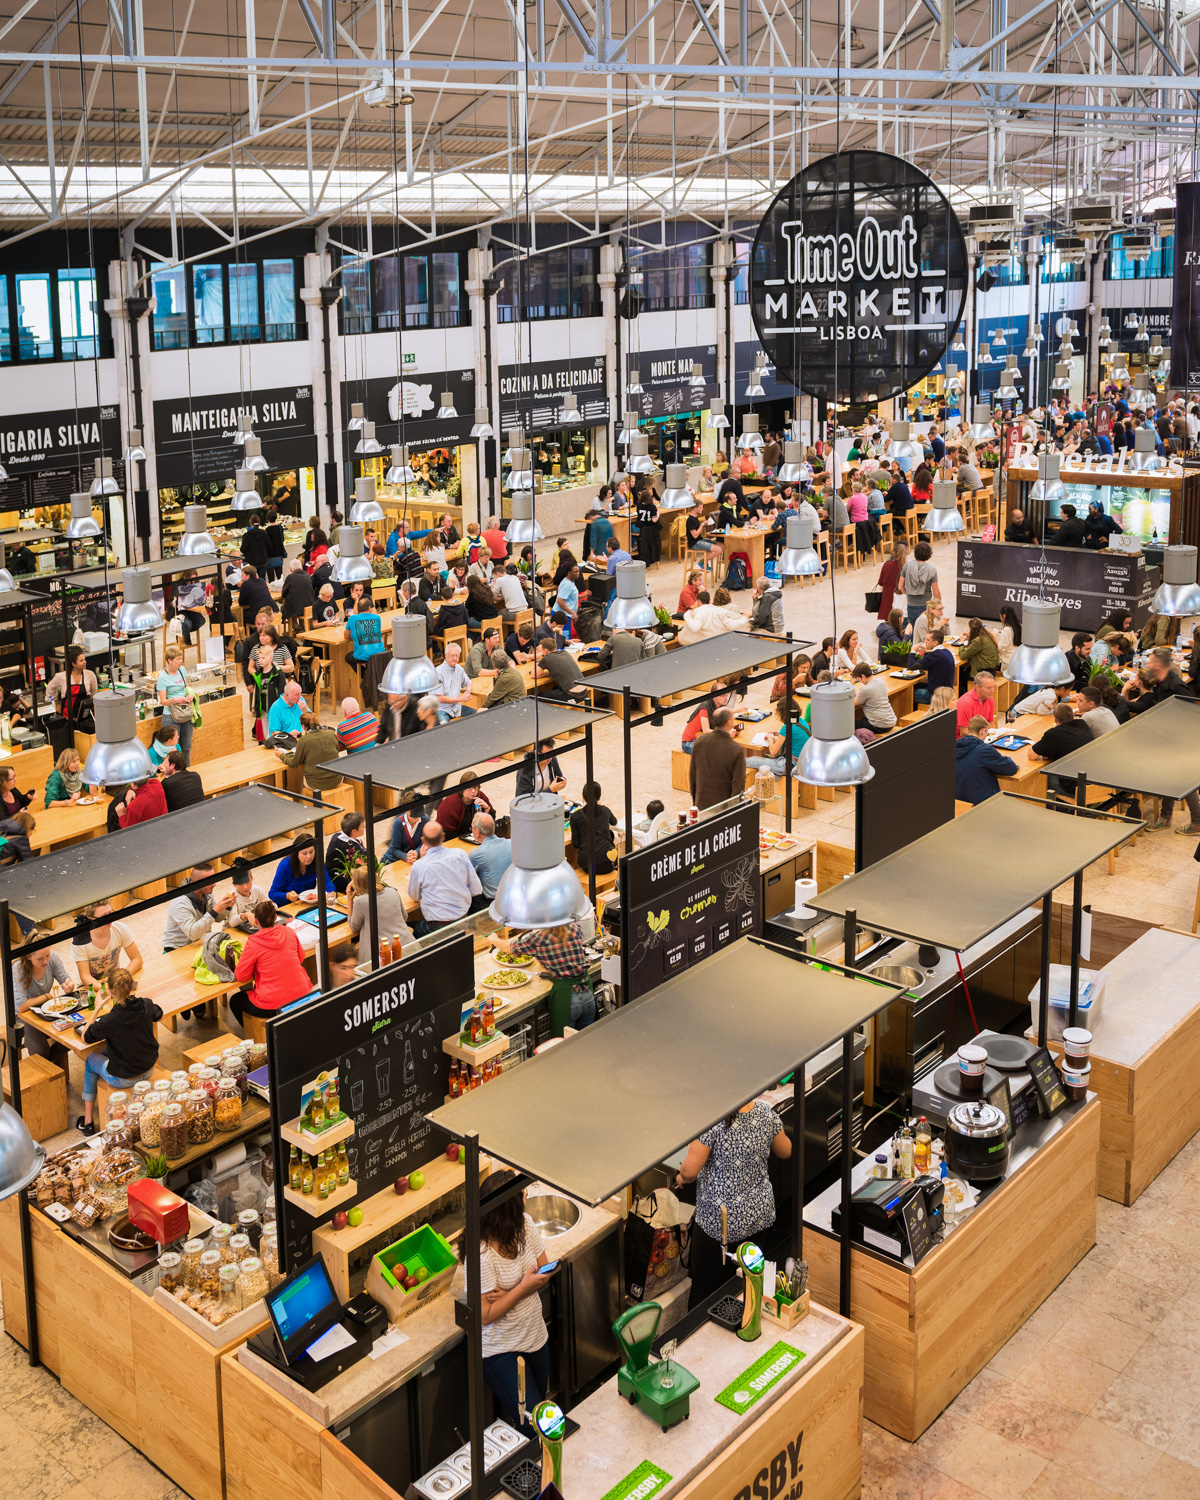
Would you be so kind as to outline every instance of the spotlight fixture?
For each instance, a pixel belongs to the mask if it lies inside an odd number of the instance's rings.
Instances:
[[[1060,621],[1060,605],[1043,599],[1026,598],[1022,606],[1022,644],[1016,648],[1005,671],[1006,677],[1025,686],[1036,687],[1051,687],[1070,682],[1074,675],[1059,643]]]
[[[709,402],[709,415],[705,426],[710,430],[723,431],[729,427],[729,420],[724,411],[724,399],[716,397]]]
[[[117,611],[114,623],[117,630],[126,635],[138,635],[159,629],[163,624],[162,614],[152,597],[150,572],[146,567],[122,570],[122,602]]]
[[[70,496],[71,518],[65,530],[65,535],[72,540],[88,539],[102,536],[102,528],[93,515],[91,495],[77,491]]]
[[[1152,613],[1172,618],[1184,618],[1200,615],[1200,585],[1197,581],[1197,547],[1189,545],[1169,545],[1163,548],[1162,573],[1163,580],[1155,594],[1150,607]]]
[[[396,485],[405,485],[415,482],[415,475],[410,465],[407,445],[395,444],[390,449],[390,464],[384,475],[385,483]]]
[[[363,424],[359,441],[355,447],[355,453],[366,456],[382,453],[381,445],[375,436],[375,425],[373,421],[367,420]]]
[[[831,787],[858,785],[870,779],[876,774],[865,749],[854,733],[854,686],[849,682],[836,681],[812,685],[810,692],[810,736],[795,764],[795,778],[807,784]]]
[[[486,439],[494,436],[494,430],[490,423],[488,415],[488,407],[475,407],[475,418],[474,423],[468,436],[479,439]]]
[[[261,509],[262,501],[257,488],[254,474],[248,468],[238,468],[235,479],[235,492],[230,503],[230,508],[236,512],[243,512]]]
[[[90,489],[90,494],[94,497],[119,494],[119,490],[113,475],[113,461],[105,457],[95,459],[94,468],[94,477]]]
[[[269,465],[261,451],[261,440],[251,433],[246,437],[244,446],[245,454],[242,467],[252,472],[267,472]]]
[[[438,419],[447,419],[456,418],[458,414],[454,404],[452,392],[444,391],[440,393],[440,403],[437,413]]]
[[[604,617],[604,622],[609,628],[642,629],[651,628],[657,621],[655,610],[647,595],[646,580],[646,563],[639,561],[631,561],[618,564],[615,570],[615,591]]]
[[[147,455],[142,442],[142,436],[141,429],[129,429],[127,437],[127,445],[124,456],[126,463],[132,463],[146,460]]]
[[[333,575],[337,582],[347,586],[355,582],[369,582],[373,577],[373,570],[370,561],[365,557],[364,534],[361,525],[342,525],[337,532],[337,544],[339,553]]]
[[[355,479],[355,499],[350,516],[351,523],[357,526],[386,519],[385,513],[377,498],[376,480],[373,476],[365,475]]]

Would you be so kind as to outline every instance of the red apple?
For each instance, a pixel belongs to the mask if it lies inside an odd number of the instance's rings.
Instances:
[[[446,1146],[445,1155],[448,1161],[457,1161],[459,1148],[457,1142],[452,1142]]]
[[[334,1229],[338,1231],[347,1227],[348,1219],[347,1215],[345,1211],[339,1211],[334,1214],[331,1222]]]
[[[409,1275],[405,1281],[405,1286],[406,1290],[411,1290],[417,1287],[420,1283],[416,1275]]]
[[[394,1190],[396,1194],[402,1195],[409,1190],[409,1183],[407,1177],[400,1177],[394,1181]]]

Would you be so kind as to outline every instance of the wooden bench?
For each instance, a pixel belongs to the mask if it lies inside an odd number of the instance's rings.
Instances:
[[[21,1115],[35,1140],[44,1141],[68,1129],[66,1074],[62,1067],[41,1056],[31,1055],[20,1060]],[[9,1099],[9,1074],[6,1066],[3,1071],[4,1098]]]

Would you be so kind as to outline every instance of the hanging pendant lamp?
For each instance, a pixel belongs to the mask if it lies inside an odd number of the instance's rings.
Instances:
[[[1111,326],[1106,315],[1102,319],[1097,332],[1097,341],[1098,347],[1103,348],[1107,347],[1111,343],[1112,333]]]
[[[117,630],[125,635],[135,635],[156,630],[164,624],[161,612],[152,599],[150,571],[144,567],[122,570],[122,586],[123,598],[116,615],[114,623]]]
[[[648,440],[646,435],[639,432],[630,439],[627,466],[627,472],[635,474],[641,473],[648,474],[655,472],[655,464],[648,452]]]
[[[542,792],[516,797],[510,804],[511,864],[502,877],[488,914],[502,925],[526,929],[546,929],[574,923],[591,910],[585,888],[563,854],[563,826],[566,809],[562,799],[555,793]]]
[[[391,462],[385,473],[385,482],[389,484],[399,484],[404,485],[415,482],[415,475],[409,463],[408,445],[395,444],[390,447]]]
[[[709,402],[709,414],[706,424],[707,429],[721,431],[729,428],[729,418],[725,415],[723,398],[716,397]]]
[[[90,494],[94,497],[119,494],[119,490],[113,475],[113,461],[108,458],[96,458],[94,465],[94,477],[90,489]]]
[[[1148,350],[1148,357],[1157,360],[1161,360],[1164,352],[1160,337],[1156,332]]]
[[[508,545],[534,543],[544,538],[544,532],[533,514],[533,493],[529,488],[511,492],[511,519],[505,534]]]
[[[965,531],[965,524],[957,505],[957,487],[953,481],[935,480],[932,485],[932,506],[920,524],[919,528],[932,534],[947,534]]]
[[[16,591],[17,586],[10,571],[6,568],[6,559],[5,544],[0,540],[0,594]]]
[[[996,393],[998,399],[1015,403],[1020,400],[1020,393],[1017,389],[1015,382],[1020,373],[1017,364],[1017,357],[1011,355],[1006,357],[1006,367],[1000,376],[1000,380]]]
[[[69,538],[75,540],[95,538],[102,536],[102,528],[93,515],[91,495],[77,491],[70,496],[71,518],[65,530],[65,535]]]
[[[1037,340],[1031,335],[1027,339],[1023,356],[1027,359],[1035,359],[1038,355],[1038,347]]]
[[[742,433],[737,442],[738,448],[744,451],[757,450],[761,449],[763,445],[760,429],[760,420],[758,415],[753,413],[746,413],[743,418]]]
[[[993,332],[991,339],[991,345],[996,348],[1006,347],[1006,334],[1002,325]]]
[[[636,357],[630,356],[628,363],[628,381],[627,392],[631,396],[644,394],[643,386],[640,381],[640,374]]]
[[[35,1140],[21,1115],[6,1101],[0,1104],[0,1201],[8,1199],[32,1183],[44,1167],[46,1156],[45,1148]]]
[[[375,436],[375,422],[367,420],[363,424],[359,440],[354,449],[356,454],[367,456],[378,454],[383,451],[381,445]]]
[[[837,681],[813,685],[810,691],[810,736],[796,762],[794,770],[797,779],[807,784],[830,787],[859,785],[871,779],[876,774],[865,749],[854,733],[854,687],[850,682]]]
[[[251,433],[247,436],[244,446],[244,458],[242,467],[253,473],[266,472],[270,466],[261,451],[261,440]]]
[[[972,415],[972,421],[968,430],[971,437],[978,443],[992,442],[996,440],[996,433],[992,418],[992,411],[989,404],[981,402],[975,404]]]
[[[990,365],[994,362],[988,344],[985,342],[981,344],[977,360],[977,365]]]
[[[357,582],[367,582],[373,579],[373,570],[370,562],[364,554],[364,535],[362,527],[357,525],[342,525],[337,531],[337,544],[339,552],[333,575],[337,582],[347,585]]]
[[[1149,343],[1149,333],[1146,321],[1142,320],[1138,325],[1137,330],[1134,335],[1132,342],[1139,345]]]
[[[786,522],[786,545],[779,557],[778,566],[780,577],[822,576],[823,568],[820,558],[813,545],[813,525],[810,517],[801,515],[788,515]]]
[[[530,451],[523,446],[524,436],[522,432],[512,432],[509,438],[514,440],[509,450],[510,471],[508,476],[507,487],[511,492],[531,491],[533,486],[532,456]]]
[[[1069,363],[1061,362],[1056,365],[1056,372],[1051,384],[1051,389],[1057,391],[1069,391],[1071,386],[1071,368]]]
[[[351,403],[351,417],[347,424],[347,430],[352,432],[360,430],[364,423],[364,404],[360,402]]]
[[[687,486],[687,466],[678,462],[665,465],[664,478],[664,490],[659,503],[662,508],[681,508],[690,507],[693,502],[692,496]]]
[[[1049,505],[1063,500],[1066,496],[1066,488],[1060,479],[1061,455],[1055,453],[1041,454],[1037,459],[1038,477],[1030,491],[1029,498],[1031,502],[1041,502]]]
[[[386,519],[385,513],[377,497],[376,479],[372,476],[364,475],[355,479],[355,500],[349,518],[354,525],[365,525],[373,521],[382,521]]]
[[[1118,350],[1113,358],[1109,374],[1109,380],[1119,384],[1129,382],[1130,378],[1125,355]]]
[[[1134,332],[1138,329],[1139,320],[1135,312],[1131,309],[1126,315],[1123,326],[1126,331]]]
[[[693,392],[703,393],[707,385],[702,364],[698,362],[693,362],[689,382],[689,389]]]
[[[1025,686],[1044,687],[1057,686],[1071,681],[1074,674],[1059,644],[1060,606],[1047,600],[1027,598],[1022,605],[1022,644],[1014,651],[1004,676]]]
[[[82,772],[82,780],[89,785],[115,786],[144,780],[155,772],[147,747],[137,736],[136,694],[103,690],[94,695],[93,705],[96,728],[96,738],[87,756]]]
[[[486,439],[494,436],[494,430],[489,420],[488,407],[475,407],[474,418],[474,423],[468,436],[478,439]]]
[[[180,538],[176,556],[202,556],[216,554],[219,550],[214,539],[207,530],[207,514],[206,507],[200,504],[190,504],[184,507],[184,530]]]
[[[447,419],[456,418],[458,414],[454,402],[452,392],[444,391],[440,393],[440,402],[437,414],[438,419]]]
[[[562,406],[559,415],[561,425],[565,426],[577,424],[580,419],[577,396],[574,392],[567,392],[564,397]]]
[[[238,468],[235,480],[235,492],[229,507],[236,512],[243,512],[256,510],[262,508],[262,501],[257,488],[254,474],[246,468]]]
[[[966,352],[966,348],[963,335],[961,323],[955,334],[950,347],[951,352]]]
[[[749,399],[757,399],[765,396],[765,391],[762,384],[763,366],[757,356],[755,364],[748,378],[747,386],[744,395]]]
[[[887,461],[898,461],[905,470],[921,463],[924,457],[922,446],[911,437],[911,424],[907,421],[892,421],[889,442],[884,456]]]
[[[782,462],[777,476],[778,482],[797,484],[803,482],[804,474],[802,467],[803,461],[803,446],[801,442],[789,439],[782,446]]]
[[[614,595],[605,614],[605,624],[611,628],[644,629],[653,627],[657,622],[657,616],[646,592],[646,563],[639,561],[629,561],[617,565],[614,574],[616,582]]]
[[[142,433],[140,429],[129,429],[127,436],[127,446],[124,456],[126,463],[144,461],[147,456],[142,441]]]
[[[1153,598],[1150,612],[1172,618],[1184,618],[1200,615],[1200,584],[1197,580],[1198,554],[1196,546],[1187,545],[1169,545],[1163,548],[1162,581]]]
[[[1142,427],[1135,430],[1134,437],[1134,448],[1131,455],[1129,468],[1135,472],[1152,472],[1166,467],[1166,461],[1157,453],[1157,441],[1155,431],[1148,427]]]
[[[435,687],[438,681],[435,669],[427,654],[425,621],[420,615],[392,615],[392,656],[381,674],[379,690],[389,695],[428,693]]]
[[[625,408],[622,427],[616,440],[618,446],[627,447],[638,431],[638,415],[633,409]]]

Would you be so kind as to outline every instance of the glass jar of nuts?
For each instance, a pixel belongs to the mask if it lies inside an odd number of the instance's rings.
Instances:
[[[239,1272],[238,1280],[240,1295],[240,1306],[245,1309],[265,1296],[268,1290],[268,1281],[261,1259],[252,1256],[242,1260],[238,1268]]]
[[[213,1138],[214,1124],[213,1101],[204,1089],[198,1088],[188,1092],[183,1106],[188,1128],[188,1136],[189,1144],[194,1146],[206,1143]]]
[[[214,1104],[215,1118],[215,1126],[218,1131],[229,1132],[240,1128],[242,1121],[242,1100],[235,1078],[228,1076],[221,1078]]]
[[[244,1233],[235,1232],[229,1238],[229,1249],[235,1260],[240,1262],[251,1256],[252,1252],[249,1236]]]
[[[163,1154],[170,1160],[177,1160],[185,1155],[189,1148],[189,1138],[188,1123],[181,1103],[171,1103],[166,1106],[159,1121],[160,1148]]]
[[[182,1254],[182,1266],[185,1284],[188,1290],[196,1291],[199,1281],[199,1267],[201,1255],[205,1252],[205,1246],[203,1240],[196,1238],[185,1242]]]
[[[202,1295],[218,1299],[220,1284],[221,1254],[217,1251],[209,1249],[202,1252],[199,1260],[196,1291]]]

